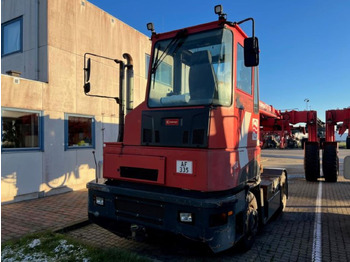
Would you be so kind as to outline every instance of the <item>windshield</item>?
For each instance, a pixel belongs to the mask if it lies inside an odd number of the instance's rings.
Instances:
[[[158,41],[155,46],[148,103],[149,107],[167,107],[197,105],[218,105],[227,106],[231,105],[232,89],[232,54],[233,50],[232,39],[232,32],[227,29],[218,29],[190,35],[182,34],[181,36],[177,35],[176,39]]]

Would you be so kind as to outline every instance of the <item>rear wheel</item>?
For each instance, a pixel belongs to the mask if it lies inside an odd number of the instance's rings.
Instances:
[[[258,230],[259,223],[258,214],[258,207],[256,199],[253,193],[249,192],[248,191],[247,198],[247,202],[248,204],[245,216],[244,223],[243,237],[242,241],[243,247],[245,250],[249,250],[252,246],[254,243]]]
[[[323,174],[326,182],[337,182],[338,175],[339,173],[339,168],[338,149],[337,142],[325,142],[324,145],[322,160],[322,164]]]
[[[320,176],[320,163],[319,150],[319,146],[318,142],[307,142],[305,143],[304,154],[304,165],[305,177],[307,181],[317,181],[317,180]]]

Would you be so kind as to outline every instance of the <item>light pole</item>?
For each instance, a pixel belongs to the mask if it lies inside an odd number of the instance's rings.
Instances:
[[[308,104],[310,100],[307,98],[306,99],[305,97],[304,102],[306,102],[306,111],[308,111]]]

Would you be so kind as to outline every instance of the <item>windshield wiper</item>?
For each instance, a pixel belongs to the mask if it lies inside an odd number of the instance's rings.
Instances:
[[[180,31],[176,34],[176,35],[166,47],[163,52],[161,56],[158,58],[159,49],[157,49],[157,52],[156,59],[152,67],[151,72],[153,75],[156,71],[156,70],[158,67],[162,62],[166,56],[167,55],[170,53],[170,48],[171,50],[174,46],[175,47],[173,52],[176,52],[178,48],[182,45],[183,41],[179,41],[182,39],[183,40],[187,35],[187,31],[188,30],[184,29]]]

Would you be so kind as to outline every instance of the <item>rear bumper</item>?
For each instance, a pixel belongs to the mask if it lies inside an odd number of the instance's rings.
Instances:
[[[207,195],[200,193],[197,195],[187,191],[183,191],[163,192],[167,190],[162,187],[157,187],[159,191],[128,187],[124,185],[103,185],[90,182],[87,186],[89,190],[89,220],[116,233],[123,236],[131,234],[130,225],[138,225],[153,230],[157,230],[185,236],[192,239],[208,244],[211,249],[216,253],[229,248],[235,244],[242,236],[242,229],[235,224],[241,225],[240,219],[246,207],[245,200],[246,194],[244,190],[236,194],[213,194]],[[193,222],[180,222],[180,213],[191,213]],[[104,205],[99,205],[95,202],[96,197],[104,199]]]

